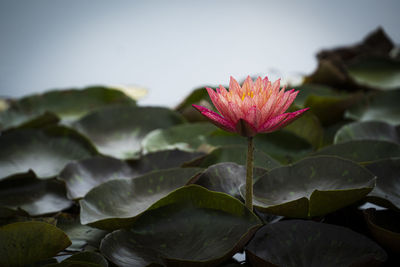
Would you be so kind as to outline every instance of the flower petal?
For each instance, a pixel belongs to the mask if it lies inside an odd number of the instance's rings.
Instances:
[[[284,127],[293,121],[298,118],[305,112],[310,109],[309,108],[305,108],[291,113],[286,113],[278,115],[264,123],[259,129],[256,130],[259,132],[266,133],[276,131]]]
[[[214,124],[224,130],[231,132],[236,132],[235,127],[235,125],[233,124],[228,120],[223,117],[217,113],[206,108],[198,105],[193,104],[192,106],[200,112],[204,116]]]
[[[238,82],[231,76],[230,78],[229,91],[233,93],[240,94],[241,88]]]

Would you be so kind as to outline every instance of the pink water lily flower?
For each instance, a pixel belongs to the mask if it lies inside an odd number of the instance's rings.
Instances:
[[[215,91],[210,88],[206,88],[211,99],[214,105],[220,114],[198,105],[193,105],[197,110],[214,124],[223,129],[230,132],[234,132],[247,137],[252,137],[259,133],[267,133],[279,130],[301,116],[308,108],[303,109],[293,112],[285,113],[296,97],[299,92],[294,90],[285,91],[285,88],[280,89],[280,81],[279,79],[273,83],[266,77],[263,79],[259,76],[254,83],[249,75],[241,87],[233,77],[230,78],[229,91],[220,85]]]

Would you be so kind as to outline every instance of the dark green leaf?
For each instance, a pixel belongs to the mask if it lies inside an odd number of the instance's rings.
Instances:
[[[400,184],[400,157],[395,159],[389,159],[377,161],[370,164],[365,167],[378,177],[377,179],[376,186],[373,190],[367,197],[370,202],[373,202],[379,205],[400,210],[400,190],[399,192]]]
[[[109,232],[83,225],[80,222],[79,215],[76,217],[72,215],[64,213],[61,213],[56,217],[57,221],[57,227],[64,231],[68,236],[72,243],[66,250],[71,251],[80,251],[84,249],[88,249],[92,248],[97,249],[99,248],[101,239]]]
[[[42,130],[32,129],[26,129],[16,130],[0,136],[0,180],[5,178],[5,177],[21,173],[25,173],[32,169],[39,178],[48,178],[58,175],[67,163],[73,160],[77,160],[87,158],[97,154],[96,150],[89,141],[73,130],[63,127],[54,126]]]
[[[117,179],[122,179],[133,178],[139,174],[125,162],[120,160],[109,157],[98,156],[91,158],[69,163],[60,174],[58,178],[66,183],[67,188],[68,198],[73,199],[78,199],[84,197],[85,194],[98,185],[110,180]]]
[[[366,219],[368,227],[373,237],[377,242],[390,251],[399,255],[400,253],[400,213],[395,211],[387,210],[383,210],[377,211],[374,209],[368,209],[363,211]]]
[[[81,222],[101,229],[112,230],[128,226],[143,212],[147,209],[154,203],[168,194],[172,191],[186,184],[188,180],[196,174],[200,172],[200,168],[177,168],[152,172],[142,176],[133,179],[119,180],[114,180],[104,183],[93,189],[80,201],[81,209]]]
[[[59,252],[69,246],[71,242],[63,231],[50,224],[41,222],[17,222],[0,227],[0,266],[22,266],[36,262],[54,256]]]
[[[378,140],[389,141],[397,143],[400,143],[400,138],[398,133],[395,127],[391,125],[384,122],[374,121],[369,121],[367,122],[356,122],[345,125],[339,129],[335,136],[334,141],[336,143],[341,143],[353,140]]]
[[[355,140],[333,145],[323,148],[312,155],[333,155],[352,160],[356,162],[367,162],[374,161],[387,158],[400,157],[400,145],[395,143],[386,141],[366,140]]]
[[[186,163],[185,165],[190,166],[196,166],[206,168],[210,166],[218,163],[227,162],[232,162],[236,163],[240,165],[245,165],[247,156],[247,147],[240,145],[232,145],[230,146],[223,146],[215,149],[207,155],[195,159],[191,162]],[[254,155],[254,166],[267,169],[270,169],[281,166],[281,164],[267,155],[261,151],[255,148]]]
[[[64,184],[54,179],[40,180],[33,176],[22,176],[18,177],[11,177],[0,181],[0,206],[17,211],[21,209],[33,216],[42,215],[50,213],[54,213],[71,207],[73,203],[65,197],[66,193]],[[0,217],[6,215],[0,213]]]
[[[228,194],[236,198],[241,198],[239,190],[239,186],[246,182],[246,168],[237,164],[227,162],[229,163],[221,163],[210,166],[209,168],[194,178],[191,182],[202,186],[210,190],[214,191],[223,192]],[[255,181],[261,176],[268,171],[265,169],[255,168],[253,176]]]
[[[91,139],[101,153],[122,159],[133,158],[137,157],[141,148],[140,143],[146,134],[155,129],[162,128],[166,128],[183,122],[182,116],[175,112],[166,108],[156,107],[114,107],[112,108],[107,108],[91,113],[73,124],[73,127]]]
[[[364,168],[350,161],[335,157],[330,157],[323,156],[319,157],[307,158],[292,165],[276,168],[261,176],[254,185],[254,206],[264,212],[290,217],[299,218],[305,218],[325,215],[355,202],[363,198],[373,189],[375,182],[375,176]],[[242,198],[244,195],[244,185],[241,189]]]
[[[348,74],[358,83],[368,87],[375,88],[383,90],[392,90],[400,88],[400,62],[389,58],[365,58],[357,61],[352,64],[347,66]]]
[[[119,91],[111,88],[97,86],[95,87],[89,87],[82,90],[73,89],[69,90],[57,90],[51,91],[41,94],[31,95],[12,102],[8,109],[0,114],[0,129],[5,128],[14,127],[25,123],[43,114],[48,111],[54,113],[63,120],[63,122],[67,123],[80,118],[89,112],[108,105],[136,105],[135,101]]]
[[[257,267],[262,266],[311,267],[330,266],[334,267],[341,266],[378,266],[386,260],[388,254],[375,243],[362,235],[361,235],[346,228],[333,225],[300,220],[291,220],[265,225],[259,230],[246,248],[246,252],[252,266]]]
[[[105,237],[101,245],[101,251],[106,257],[119,266],[145,266],[151,263],[156,263],[171,266],[216,266],[228,259],[241,249],[260,225],[260,220],[239,201],[223,193],[213,192],[196,185],[191,185],[176,190],[150,207],[129,229],[118,230]]]
[[[400,124],[400,90],[381,92],[372,94],[367,98],[363,101],[360,102],[347,111],[346,117],[350,119],[362,121],[382,121],[396,126]]]

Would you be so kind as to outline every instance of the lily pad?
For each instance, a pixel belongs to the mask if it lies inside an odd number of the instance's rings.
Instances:
[[[400,157],[395,159],[389,159],[377,161],[370,164],[365,167],[378,177],[375,188],[373,190],[367,197],[369,201],[377,204],[383,206],[400,210]]]
[[[177,149],[190,152],[202,150],[201,147],[206,148],[207,140],[205,139],[217,129],[214,125],[206,122],[202,123],[195,123],[179,125],[175,126],[165,129],[158,129],[151,132],[144,138],[142,142],[143,152],[145,153],[173,149]]]
[[[338,156],[344,158],[349,159],[356,162],[369,162],[387,158],[400,157],[400,145],[395,143],[386,141],[368,140],[355,140],[329,146],[322,149],[313,154],[314,156],[319,155],[327,155]]]
[[[382,121],[390,124],[396,126],[400,124],[400,105],[398,104],[400,101],[400,90],[391,91],[379,92],[372,94],[363,101],[361,101],[356,105],[347,111],[345,116],[350,119],[362,121]]]
[[[97,86],[95,87],[89,87],[82,90],[73,89],[69,90],[57,90],[51,91],[41,94],[31,95],[11,102],[9,108],[0,114],[0,129],[18,126],[27,122],[47,112],[52,112],[62,119],[63,123],[68,123],[79,118],[92,111],[108,105],[136,105],[135,101],[120,91],[105,87]]]
[[[0,206],[16,211],[22,209],[32,216],[36,216],[41,215],[58,212],[72,206],[74,203],[66,198],[66,192],[64,184],[54,179],[41,180],[31,175],[29,176],[12,177],[0,181]]]
[[[236,198],[241,199],[239,188],[241,184],[245,183],[246,179],[246,168],[243,166],[228,162],[229,163],[221,163],[210,166],[209,168],[197,176],[192,179],[189,183],[194,183],[202,186],[210,190],[220,192],[226,193]],[[253,176],[255,182],[260,176],[264,175],[267,171],[266,169],[254,168]]]
[[[172,191],[186,184],[189,179],[202,170],[198,168],[175,168],[172,169],[157,171],[132,179],[122,180],[114,180],[104,183],[93,189],[80,201],[81,209],[81,223],[107,230],[113,230],[128,226],[137,219],[137,216],[146,210],[154,203],[168,194]]]
[[[233,162],[242,165],[246,165],[247,146],[237,145],[233,145],[229,146],[223,146],[215,149],[210,153],[206,155],[197,158],[192,161],[185,164],[185,166],[195,166],[205,168],[218,163],[227,162]],[[267,169],[270,169],[281,166],[279,162],[268,156],[268,155],[257,149],[254,149],[254,166]]]
[[[211,191],[196,185],[191,185],[176,190],[150,207],[129,229],[118,230],[106,236],[101,245],[100,251],[110,260],[119,266],[146,266],[152,263],[170,266],[215,266],[227,260],[240,250],[251,237],[256,229],[260,227],[260,220],[239,201],[225,194]]]
[[[78,251],[95,249],[96,251],[100,246],[100,242],[104,236],[109,232],[102,230],[85,225],[82,225],[80,222],[79,216],[72,215],[65,213],[61,213],[56,217],[57,221],[57,225],[56,226],[65,232],[71,241],[73,243],[65,250],[70,251]]]
[[[377,266],[383,263],[387,258],[386,252],[375,243],[364,236],[343,227],[310,221],[296,220],[289,220],[266,225],[261,228],[247,246],[246,253],[252,265],[256,267],[261,266],[314,267],[327,266]]]
[[[363,198],[373,189],[375,182],[375,176],[366,169],[351,161],[335,157],[322,156],[318,157],[307,158],[292,165],[276,168],[270,171],[258,179],[254,186],[254,206],[264,212],[284,216],[295,218],[307,218],[324,215],[349,205]],[[243,198],[245,191],[243,184],[240,189]]]
[[[384,122],[374,121],[369,121],[367,122],[356,122],[348,124],[344,126],[336,133],[334,141],[336,143],[342,143],[347,141],[356,140],[379,140],[388,141],[396,143],[400,143],[400,138],[397,129],[393,126]]]
[[[204,155],[204,153],[196,152],[187,152],[175,149],[176,150],[168,150],[155,152],[146,154],[147,155],[142,155],[139,159],[135,160],[129,161],[129,164],[137,173],[142,174],[152,171],[180,167],[186,162],[191,161],[195,159]]]
[[[288,163],[293,162],[303,157],[307,154],[312,151],[312,146],[304,139],[291,132],[283,130],[266,134],[259,134],[254,137],[254,147],[282,163]],[[232,133],[225,132],[221,130],[216,130],[212,135],[207,138],[207,143],[215,147],[231,145],[243,145],[247,146],[247,139]]]
[[[383,90],[389,90],[400,89],[400,62],[389,58],[365,58],[357,61],[347,66],[348,74],[358,83],[368,87],[375,88]]]
[[[98,185],[110,180],[117,179],[122,179],[133,178],[139,174],[124,161],[109,157],[97,156],[92,158],[70,163],[63,169],[58,178],[66,183],[67,189],[67,196],[71,199],[78,199],[84,197],[85,194]]]
[[[69,246],[71,242],[63,231],[50,224],[41,222],[17,222],[0,227],[0,266],[23,266],[55,256],[59,252]]]
[[[368,209],[364,211],[365,218],[369,229],[373,237],[377,242],[390,251],[395,253],[398,255],[400,252],[400,213],[395,211],[387,210],[383,210],[377,211],[374,209]]]
[[[56,264],[48,265],[45,266],[50,267],[65,267],[69,266],[74,267],[81,267],[79,266],[86,267],[84,266],[93,267],[108,267],[108,263],[106,259],[100,254],[95,252],[86,251],[84,252],[77,253],[66,259],[60,263]]]
[[[140,143],[146,134],[155,129],[166,128],[178,124],[183,123],[183,117],[177,113],[166,108],[156,107],[115,107],[111,108],[106,108],[89,114],[73,124],[73,127],[88,137],[95,145],[101,153],[122,159],[134,158],[138,156],[141,148]]]
[[[87,139],[82,136],[75,131],[64,127],[54,126],[42,130],[34,129],[26,129],[16,130],[0,136],[0,180],[15,174],[25,173],[31,170],[36,174],[38,178],[48,178],[58,175],[68,162],[81,159],[87,158],[97,154],[96,150]]]

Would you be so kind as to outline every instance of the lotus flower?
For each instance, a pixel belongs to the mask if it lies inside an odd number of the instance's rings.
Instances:
[[[267,133],[279,130],[301,116],[308,108],[289,113],[285,113],[296,97],[299,92],[294,90],[285,91],[285,88],[280,89],[280,79],[271,84],[267,77],[263,79],[259,76],[254,83],[249,75],[241,87],[233,77],[231,77],[228,92],[224,87],[220,85],[215,92],[212,88],[206,88],[211,99],[219,114],[201,106],[193,105],[197,110],[214,124],[223,129],[230,132],[235,132],[243,136],[252,137],[259,133]]]

